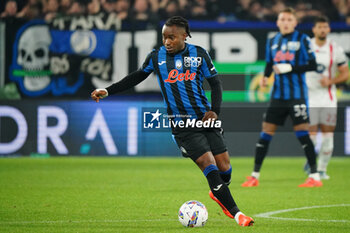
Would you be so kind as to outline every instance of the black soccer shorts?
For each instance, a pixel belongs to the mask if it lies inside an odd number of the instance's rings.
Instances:
[[[227,151],[226,143],[224,142],[223,131],[222,129],[205,129],[207,130],[195,131],[188,131],[178,132],[174,137],[176,142],[182,153],[183,157],[188,157],[195,161],[202,155],[207,152],[211,151],[214,156],[223,153]]]
[[[272,99],[268,108],[264,116],[264,121],[270,123],[278,125],[284,125],[284,123],[287,117],[290,116],[294,125],[296,125],[304,123],[309,123],[309,113],[307,104],[305,100],[304,99],[294,100],[282,100]]]

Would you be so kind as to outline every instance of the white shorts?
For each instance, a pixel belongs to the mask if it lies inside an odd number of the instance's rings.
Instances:
[[[337,116],[337,107],[311,107],[309,108],[310,120],[310,125],[317,125],[321,124],[331,126],[336,126]]]
[[[312,90],[314,91],[309,90],[309,109],[310,121],[310,125],[316,125],[321,124],[331,126],[336,126],[337,116],[337,101],[336,97],[335,92],[332,92],[332,98],[331,100],[328,90],[324,91],[323,89],[319,90]]]

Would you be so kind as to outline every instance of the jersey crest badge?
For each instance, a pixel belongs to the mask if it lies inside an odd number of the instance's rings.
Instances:
[[[296,51],[299,50],[300,46],[300,42],[298,41],[289,41],[287,44],[288,50],[292,51]]]
[[[181,69],[182,65],[182,61],[180,60],[176,60],[176,63],[175,64],[177,69]]]

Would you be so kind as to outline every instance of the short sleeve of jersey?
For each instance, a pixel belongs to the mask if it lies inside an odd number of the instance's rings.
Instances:
[[[205,78],[210,78],[217,75],[217,72],[215,67],[210,56],[206,50],[202,49],[203,50],[202,55],[202,59],[203,59],[201,67],[201,70]]]
[[[343,65],[343,64],[347,63],[348,60],[346,55],[344,51],[340,46],[336,45],[335,48],[336,46],[335,55],[335,63],[339,66]]]
[[[271,47],[270,42],[271,44],[271,39],[267,39],[265,51],[265,59],[266,63],[271,63],[272,61],[271,51]]]
[[[155,70],[154,69],[152,58],[152,55],[154,51],[150,52],[152,53],[149,53],[144,62],[141,68],[141,70],[145,72],[150,74],[151,73]]]

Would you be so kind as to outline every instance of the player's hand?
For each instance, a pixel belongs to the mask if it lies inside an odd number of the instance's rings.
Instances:
[[[329,79],[329,77],[322,75],[323,78],[319,81],[322,86],[323,87],[327,87],[331,85],[332,85],[331,79]]]
[[[265,88],[266,86],[267,88],[268,82],[268,77],[263,77],[260,79],[260,83],[259,83],[261,87]]]
[[[203,122],[210,119],[213,120],[217,120],[218,116],[217,115],[214,111],[209,111],[205,113],[203,118],[202,119]]]
[[[105,89],[98,89],[94,90],[91,94],[91,97],[95,102],[99,102],[99,100],[104,98],[108,96],[108,91]]]

